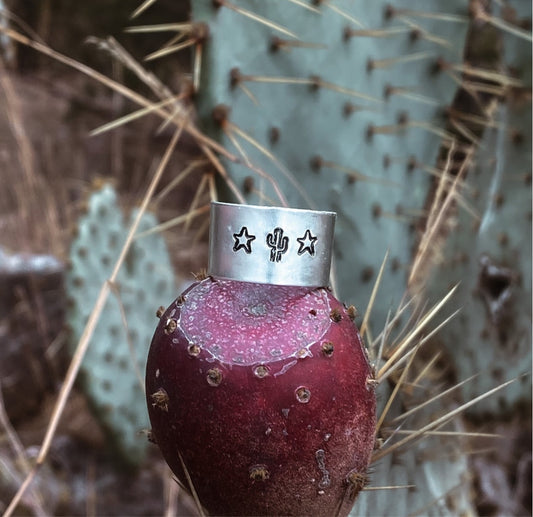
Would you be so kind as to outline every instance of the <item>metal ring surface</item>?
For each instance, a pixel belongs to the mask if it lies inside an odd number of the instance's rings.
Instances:
[[[208,272],[211,276],[243,281],[279,285],[320,287],[329,285],[329,279],[336,213],[330,212],[274,207],[257,206],[212,202],[210,227]]]

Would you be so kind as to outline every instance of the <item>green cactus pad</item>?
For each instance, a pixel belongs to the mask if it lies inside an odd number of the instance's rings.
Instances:
[[[531,42],[507,31],[502,31],[502,71],[521,80],[523,86],[508,89],[504,102],[499,102],[491,114],[492,127],[486,129],[466,179],[468,188],[462,190],[461,194],[478,218],[462,208],[457,212],[439,263],[428,279],[426,288],[429,297],[436,297],[451,285],[461,282],[455,298],[462,311],[440,334],[440,338],[454,359],[459,378],[465,378],[475,373],[480,375],[463,389],[463,396],[467,400],[485,392],[503,382],[520,376],[519,380],[495,396],[488,398],[472,408],[472,414],[504,413],[520,402],[530,408],[531,402],[531,205],[532,200],[531,189]],[[531,19],[531,2],[512,2],[506,8],[517,8],[515,21]]]
[[[480,217],[477,221],[463,210],[458,214],[456,226],[451,232],[442,255],[442,261],[428,281],[427,289],[430,294],[441,292],[453,284],[460,282],[455,299],[462,307],[461,313],[441,332],[440,339],[452,354],[459,377],[464,378],[477,371],[480,375],[464,392],[464,398],[469,399],[505,381],[531,371],[531,111],[507,106],[499,107],[494,119],[506,125],[504,129],[491,130],[486,133],[476,157],[476,164],[467,179],[474,197],[468,197],[467,201]],[[494,397],[488,399],[473,408],[478,413],[482,411],[497,412],[510,409],[513,404],[521,401],[531,404],[531,379],[529,374]],[[520,142],[513,143],[513,137],[506,128],[521,128]]]
[[[428,349],[426,345],[420,349],[392,403],[379,430],[376,451],[369,470],[369,483],[358,497],[350,515],[354,517],[385,515],[417,515],[447,517],[476,514],[472,500],[472,488],[467,455],[463,453],[468,447],[468,437],[461,435],[465,427],[457,416],[450,422],[442,423],[434,428],[427,428],[441,418],[445,421],[448,413],[457,407],[456,389],[442,395],[449,369],[448,361],[438,349]],[[395,383],[399,382],[399,372],[394,380],[382,381],[378,388],[378,415],[382,414],[388,404]],[[400,441],[412,438],[411,434],[425,428],[426,432],[400,447],[394,448]],[[439,360],[432,360],[438,355],[442,355]],[[438,395],[438,400],[430,400]]]
[[[388,309],[398,303],[405,290],[407,270],[413,249],[412,225],[421,215],[443,130],[442,109],[451,102],[457,85],[447,72],[436,72],[439,57],[450,63],[460,63],[468,21],[467,4],[464,0],[442,2],[398,1],[391,10],[386,1],[362,2],[308,2],[236,0],[216,8],[211,0],[192,0],[193,21],[207,23],[210,35],[203,52],[198,107],[202,125],[240,159],[240,163],[225,162],[231,178],[246,194],[246,202],[258,204],[282,204],[271,181],[264,174],[272,177],[289,206],[338,211],[335,257],[336,287],[340,298],[356,302],[363,313],[381,263],[388,248],[391,259],[383,278],[378,304],[372,313],[376,329],[383,325]],[[213,120],[213,110],[224,104],[230,111],[218,110],[218,116],[228,116],[221,129]],[[250,16],[250,12],[273,23],[269,26]]]
[[[445,446],[441,437],[425,439],[422,443],[413,445],[402,453],[389,455],[372,465],[367,488],[361,492],[350,515],[354,517],[384,515],[411,515],[438,516],[475,515],[471,497],[471,485],[468,476],[468,462],[461,448],[461,442],[456,438],[448,439]],[[419,425],[428,423],[422,419]]]
[[[144,456],[147,439],[138,433],[149,426],[149,422],[142,387],[147,352],[155,324],[155,312],[158,306],[169,304],[175,294],[174,277],[166,245],[160,234],[154,233],[135,240],[118,275],[116,287],[119,296],[110,295],[95,330],[81,368],[83,386],[102,424],[109,432],[110,440],[120,456],[130,464],[138,464]],[[117,197],[113,187],[107,185],[90,195],[88,211],[79,221],[77,235],[71,244],[70,259],[71,266],[67,280],[67,290],[71,301],[67,322],[72,330],[72,351],[76,345],[84,329],[102,285],[110,276],[126,237],[128,229],[135,216],[135,211],[127,221],[117,205]],[[146,213],[142,216],[138,233],[158,225],[154,214]],[[118,298],[122,304],[127,324],[126,332]]]

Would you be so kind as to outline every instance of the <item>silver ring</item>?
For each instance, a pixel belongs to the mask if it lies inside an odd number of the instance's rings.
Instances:
[[[331,261],[336,213],[331,212],[211,202],[208,274],[212,276],[242,281],[278,285],[319,287],[328,286]]]

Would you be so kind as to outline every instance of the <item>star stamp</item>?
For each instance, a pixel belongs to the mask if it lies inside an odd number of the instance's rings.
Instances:
[[[255,236],[248,233],[247,227],[243,226],[239,233],[234,233],[232,237],[236,240],[233,247],[233,251],[237,252],[242,249],[248,254],[252,254],[252,249],[251,244],[256,238]]]
[[[312,235],[309,229],[307,229],[303,237],[297,238],[299,245],[298,255],[302,255],[307,251],[311,256],[315,256],[315,244],[318,239],[317,237]]]

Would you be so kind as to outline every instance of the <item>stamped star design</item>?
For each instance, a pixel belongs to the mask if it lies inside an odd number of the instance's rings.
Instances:
[[[315,256],[315,244],[318,238],[312,235],[309,229],[307,229],[303,237],[295,239],[299,242],[298,256],[304,254],[302,253],[308,252],[311,256]]]
[[[252,253],[251,245],[252,241],[257,238],[253,235],[248,234],[248,229],[243,226],[240,231],[240,233],[234,233],[233,235],[235,242],[233,247],[233,251],[236,252],[242,249],[248,254]]]

